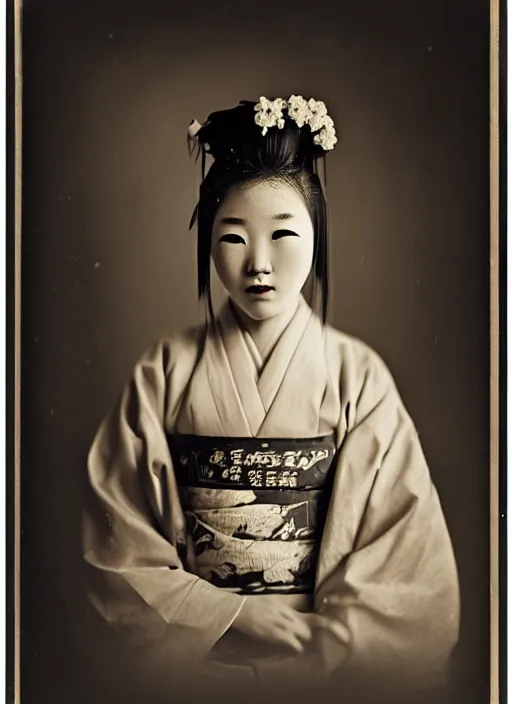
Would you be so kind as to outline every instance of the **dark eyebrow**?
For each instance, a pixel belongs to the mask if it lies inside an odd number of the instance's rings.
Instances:
[[[245,221],[241,218],[235,217],[223,217],[220,222],[223,224],[236,225],[246,225]]]
[[[294,215],[289,213],[279,213],[281,214],[274,215],[273,218],[275,220],[286,220],[290,219],[294,217]]]

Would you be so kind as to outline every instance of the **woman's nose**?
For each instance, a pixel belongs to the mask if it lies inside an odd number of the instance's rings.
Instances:
[[[261,247],[259,248],[253,248],[250,253],[247,264],[247,271],[248,275],[269,274],[272,272],[272,265],[267,248]]]

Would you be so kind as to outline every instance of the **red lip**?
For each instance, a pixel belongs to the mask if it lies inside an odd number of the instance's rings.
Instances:
[[[260,295],[268,292],[272,290],[274,290],[274,288],[269,286],[252,286],[248,288],[247,287],[246,292]]]

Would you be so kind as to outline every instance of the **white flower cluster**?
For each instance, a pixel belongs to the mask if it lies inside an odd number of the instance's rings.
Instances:
[[[255,107],[256,114],[255,121],[258,126],[262,127],[262,132],[264,136],[270,127],[276,126],[281,130],[284,126],[283,110],[287,108],[288,116],[295,121],[300,129],[307,124],[312,132],[316,132],[313,139],[314,143],[320,146],[326,151],[332,150],[337,142],[336,134],[333,120],[327,113],[325,103],[311,99],[307,100],[301,96],[292,95],[287,101],[280,98],[271,101],[261,96]]]
[[[255,119],[256,124],[264,129],[261,130],[264,136],[270,127],[276,126],[281,130],[284,126],[284,119],[282,115],[283,108],[286,108],[287,104],[285,100],[279,98],[273,101],[270,100],[264,97],[260,97],[259,103],[254,107],[257,112]]]

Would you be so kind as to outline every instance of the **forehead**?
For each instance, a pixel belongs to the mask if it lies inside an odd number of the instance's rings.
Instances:
[[[271,181],[259,182],[234,186],[229,192],[219,208],[216,219],[227,216],[235,216],[247,218],[254,217],[265,217],[272,218],[277,214],[288,213],[296,217],[310,217],[302,195],[290,184]]]

